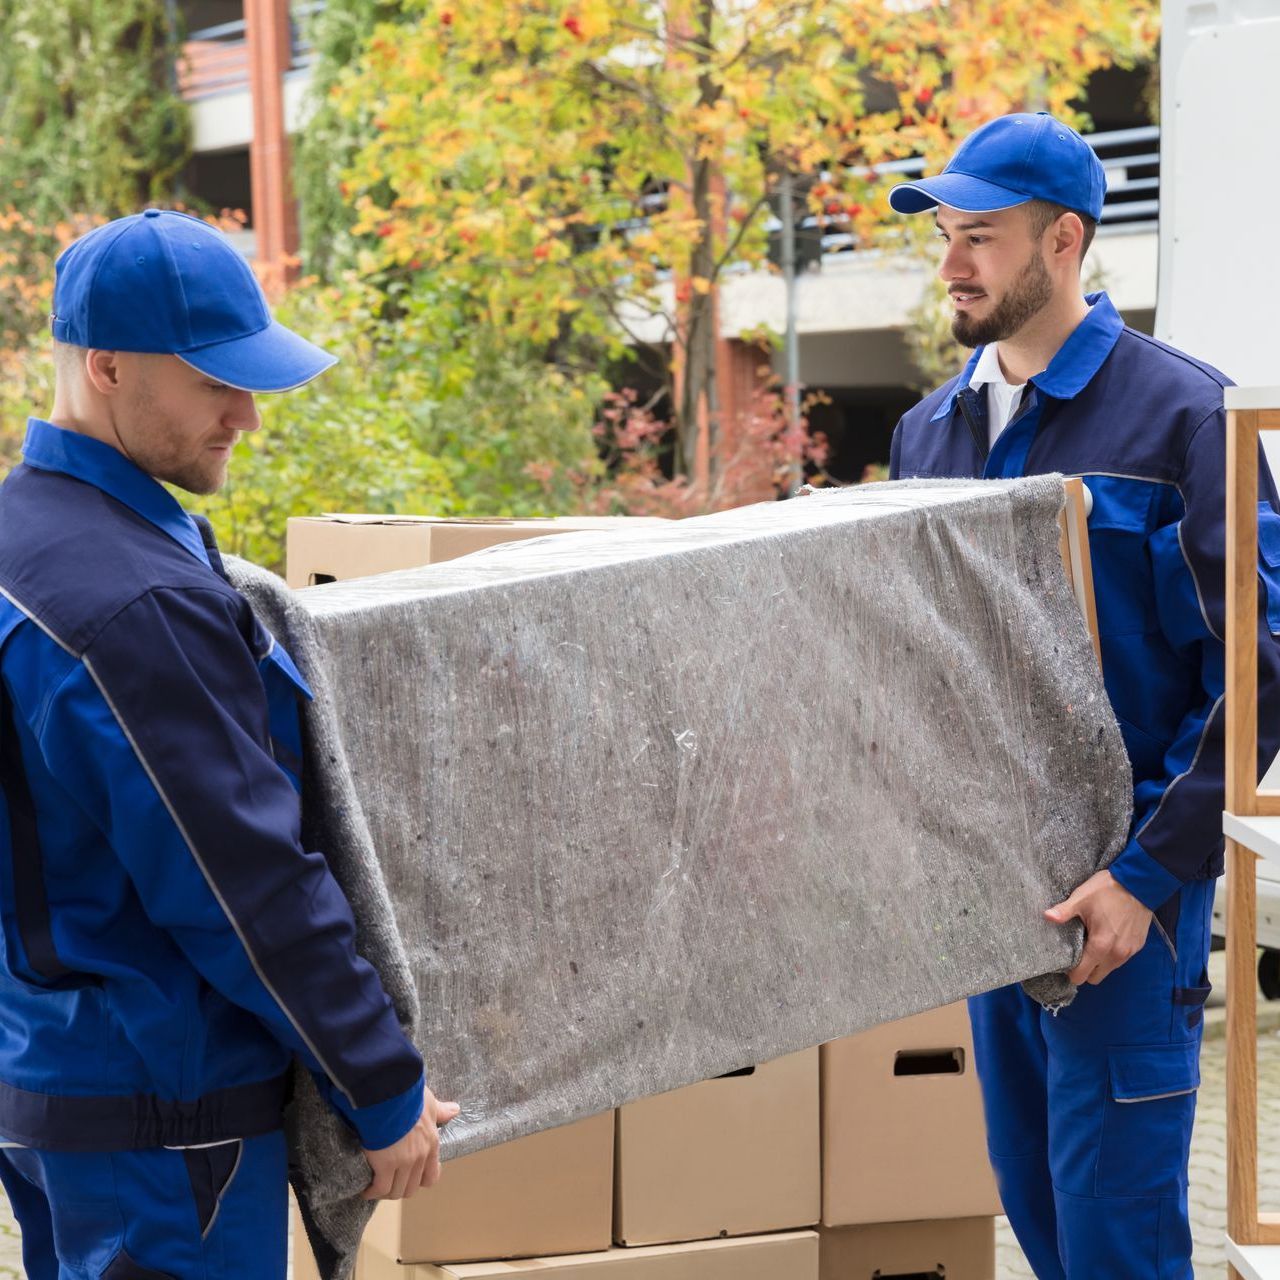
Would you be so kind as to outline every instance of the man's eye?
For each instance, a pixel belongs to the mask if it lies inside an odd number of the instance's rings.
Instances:
[[[989,237],[981,236],[970,236],[970,244],[976,246],[984,244],[988,241]]]

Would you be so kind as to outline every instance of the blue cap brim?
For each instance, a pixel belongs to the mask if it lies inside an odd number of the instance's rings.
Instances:
[[[183,361],[210,377],[229,386],[256,393],[282,392],[300,387],[337,363],[338,359],[274,320],[266,328],[244,337],[176,353]]]
[[[922,212],[941,204],[966,212],[992,212],[1028,203],[1032,197],[966,174],[955,172],[945,172],[936,176],[894,187],[889,194],[889,204],[897,213],[910,214]]]

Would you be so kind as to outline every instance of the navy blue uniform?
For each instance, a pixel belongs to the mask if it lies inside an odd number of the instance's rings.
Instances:
[[[1094,501],[1088,522],[1105,684],[1133,766],[1135,814],[1128,843],[1111,867],[1116,880],[1156,913],[1146,947],[1097,986],[1083,986],[1073,1004],[1055,1017],[1040,1010],[1016,987],[971,1000],[977,1064],[983,1088],[990,1151],[1007,1214],[1040,1280],[1191,1280],[1186,1161],[1195,1101],[1214,879],[1223,866],[1225,622],[1225,378],[1214,369],[1123,325],[1108,297],[1090,295],[1090,311],[1043,372],[1031,379],[1020,411],[987,451],[986,397],[968,384],[980,350],[962,373],[905,414],[893,435],[891,477],[1011,477],[1056,472],[1083,477]],[[1275,490],[1263,465],[1259,740],[1269,760],[1280,723],[1280,652],[1268,629],[1280,630],[1280,527]]]
[[[58,1237],[58,1202],[40,1190],[46,1182],[64,1187],[109,1157],[123,1206],[116,1238],[66,1241],[62,1275],[99,1275],[68,1260],[113,1249],[160,1274],[177,1274],[129,1202],[130,1169],[145,1182],[166,1159],[180,1176],[197,1245],[208,1215],[200,1204],[239,1188],[245,1214],[218,1213],[264,1259],[278,1250],[262,1233],[263,1204],[279,1207],[273,1240],[283,1250],[283,1146],[279,1132],[289,1065],[299,1057],[367,1148],[385,1147],[409,1131],[422,1110],[422,1066],[372,968],[355,952],[353,916],[322,855],[300,845],[300,699],[311,696],[297,668],[226,581],[195,524],[163,487],[105,443],[32,419],[20,464],[0,489],[0,925],[0,1136],[11,1145],[0,1164],[31,1249],[41,1234]],[[279,1275],[251,1254],[227,1258],[228,1275]],[[174,1151],[224,1143],[240,1153],[234,1161]],[[235,1251],[213,1226],[202,1265]],[[52,1203],[52,1220],[30,1218],[32,1195]],[[29,1274],[55,1276],[58,1272],[32,1258]]]

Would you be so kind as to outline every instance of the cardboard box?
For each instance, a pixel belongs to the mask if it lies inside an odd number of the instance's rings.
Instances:
[[[287,521],[286,582],[293,588],[393,571],[447,561],[493,545],[555,534],[630,525],[667,523],[657,518],[625,517],[563,517],[540,519],[448,519],[425,517],[357,514],[336,514],[313,517],[293,517]]]
[[[820,1280],[995,1280],[995,1228],[994,1217],[971,1218],[879,1224],[831,1229],[824,1227],[820,1233]]]
[[[441,1182],[404,1200],[381,1202],[365,1233],[365,1241],[397,1263],[446,1262],[597,1251],[610,1245],[614,1112],[606,1113],[446,1162]]]
[[[374,1251],[368,1251],[358,1280],[818,1280],[818,1236],[811,1231],[760,1237],[750,1237],[631,1249],[617,1249],[569,1257],[549,1257],[510,1262],[485,1262],[438,1266],[398,1266]]]
[[[822,1223],[831,1226],[927,1219],[984,1217],[1002,1212],[986,1152],[985,1128],[966,1006],[961,1002],[822,1046]]]
[[[818,1052],[812,1048],[736,1074],[627,1104],[618,1111],[614,1207],[614,1242],[631,1246],[753,1234],[813,1225],[820,1214]]]

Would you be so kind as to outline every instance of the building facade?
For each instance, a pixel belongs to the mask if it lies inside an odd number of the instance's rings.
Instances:
[[[305,19],[318,5],[275,0],[177,0],[188,39],[178,78],[192,111],[195,154],[187,179],[192,194],[219,208],[242,209],[248,216],[241,248],[282,280],[297,246],[296,211],[288,186],[288,137],[304,122],[310,55],[305,36]],[[887,460],[889,435],[901,412],[918,398],[920,377],[911,362],[903,335],[934,266],[932,261],[856,249],[848,235],[809,227],[812,252],[796,283],[800,383],[824,394],[810,410],[811,423],[831,441],[830,474],[839,482],[860,479],[865,467]],[[1130,324],[1149,333],[1153,327],[1156,290],[1159,130],[1145,121],[1142,72],[1110,70],[1093,77],[1085,103],[1096,127],[1088,137],[1103,162],[1109,180],[1103,219],[1090,256],[1092,268]],[[722,290],[719,310],[724,371],[720,388],[721,405],[734,406],[747,394],[759,368],[770,360],[781,375],[781,353],[764,353],[738,336],[766,328],[781,335],[786,325],[786,293],[780,276],[761,271],[734,275]],[[906,160],[884,167],[907,176],[920,172],[919,161]],[[662,341],[657,331],[640,336]]]

